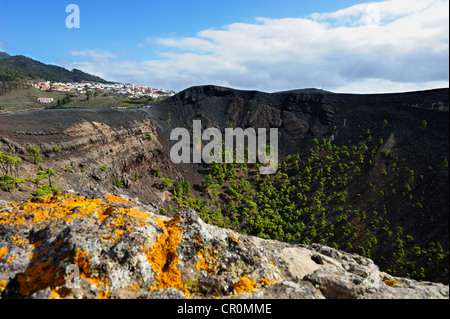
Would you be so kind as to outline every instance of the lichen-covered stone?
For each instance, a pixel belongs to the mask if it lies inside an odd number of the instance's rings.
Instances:
[[[254,299],[289,298],[315,299],[334,298],[448,298],[449,291],[448,286],[393,277],[381,272],[372,260],[356,255],[351,255],[322,245],[300,246],[246,236],[206,224],[191,210],[181,211],[172,219],[157,214],[155,208],[111,195],[88,192],[60,192],[48,197],[38,198],[22,203],[3,203],[0,208],[0,298],[55,299],[59,298],[76,299],[111,298],[115,299],[182,298],[250,298]]]

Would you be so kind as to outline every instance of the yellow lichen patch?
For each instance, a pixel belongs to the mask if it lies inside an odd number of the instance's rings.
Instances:
[[[23,225],[28,225],[30,222],[34,225],[53,221],[62,220],[72,223],[75,218],[85,219],[90,217],[93,213],[102,209],[106,204],[98,199],[87,199],[83,197],[79,197],[73,193],[63,193],[59,192],[52,195],[40,198],[36,200],[11,205],[12,213],[4,213],[0,215],[0,225],[5,224],[15,226],[18,228]]]
[[[110,232],[108,232],[108,235],[104,236],[101,237],[101,239],[106,241],[112,239],[112,233]]]
[[[123,231],[131,231],[137,227],[142,227],[147,225],[149,215],[147,213],[134,208],[124,208],[118,209],[110,205],[113,203],[132,203],[111,195],[105,195],[109,202],[108,204],[99,199],[89,199],[79,196],[75,193],[69,193],[59,192],[52,195],[43,197],[36,200],[11,205],[12,211],[7,213],[0,213],[0,225],[6,224],[19,228],[23,225],[33,224],[38,227],[49,227],[53,229],[58,221],[64,221],[70,223],[77,219],[84,220],[89,218],[94,222],[102,223],[108,220],[107,227],[124,227]],[[19,235],[14,235],[13,242],[17,245],[26,248],[26,244],[29,244],[28,240],[21,239]],[[111,219],[111,214],[115,217]],[[111,229],[112,233],[116,230]]]
[[[34,259],[38,257],[40,255],[36,252],[33,251],[28,253],[28,258],[30,259]]]
[[[25,245],[29,244],[29,240],[27,239],[21,239],[20,235],[16,234],[17,235],[12,236],[12,240],[15,245],[24,249],[25,249],[28,247]]]
[[[100,291],[97,297],[97,299],[110,299],[111,295],[111,293],[109,290],[108,292]]]
[[[123,237],[123,235],[124,231],[119,229],[116,229],[114,232],[117,238],[119,239]]]
[[[97,211],[97,217],[102,224],[105,220],[106,220],[114,213],[115,209],[114,207],[107,207],[106,209]]]
[[[20,240],[20,235],[16,234],[17,235],[12,236],[12,240],[14,244],[19,245],[20,245],[25,242],[21,239]]]
[[[204,248],[204,245],[200,237],[196,237],[194,240],[195,243],[201,247],[201,249],[197,252],[196,256],[200,258],[196,265],[196,269],[199,270],[204,270],[211,274],[213,274],[217,273],[220,269],[220,265],[216,257],[216,253],[215,248],[211,247],[207,249]]]
[[[90,274],[90,261],[87,257],[89,254],[89,252],[82,251],[82,250],[78,248],[76,254],[74,258],[76,263],[79,268],[80,266],[80,271],[83,271],[85,274],[88,273]]]
[[[131,224],[135,227],[143,227],[147,225],[148,216],[147,213],[134,208],[122,208],[118,211],[123,215],[121,216],[126,216],[131,222]]]
[[[171,220],[154,220],[158,225],[164,229],[164,234],[160,235],[157,240],[152,249],[146,251],[148,262],[152,264],[152,270],[156,273],[155,277],[157,284],[150,290],[164,289],[172,287],[182,291],[187,297],[191,297],[184,283],[182,282],[181,273],[177,268],[179,262],[179,258],[176,250],[182,240],[181,236],[183,229],[177,226],[180,221],[179,215],[177,215]]]
[[[16,257],[15,255],[14,255],[10,257],[7,262],[10,263],[12,263]]]
[[[141,287],[138,285],[130,285],[128,288],[133,291],[135,291],[139,289]]]
[[[128,201],[116,196],[110,194],[106,194],[105,197],[108,201],[109,204],[116,204],[125,203],[132,204],[132,202]]]
[[[399,283],[400,285],[400,282],[394,279],[395,280],[387,280],[383,281],[385,284],[391,287],[394,287],[398,285]]]
[[[63,299],[67,296],[72,295],[73,293],[69,288],[63,287],[58,287],[58,288],[51,290],[51,294],[49,298],[47,299]]]
[[[117,214],[113,220],[107,224],[107,227],[119,227],[124,226],[126,221],[123,215],[121,214]]]
[[[1,280],[3,281],[0,281],[0,291],[4,291],[6,289],[7,285],[7,284],[5,280]]]
[[[7,226],[19,229],[23,226],[33,226],[36,230],[46,228],[52,229],[59,225],[88,219],[91,223],[99,223],[105,228],[102,233],[102,239],[109,240],[114,240],[114,245],[128,232],[132,232],[135,228],[147,226],[149,222],[148,212],[133,208],[117,208],[110,205],[121,203],[132,203],[111,195],[106,195],[107,203],[99,199],[88,199],[75,193],[59,192],[51,195],[21,203],[9,205],[8,210],[0,213],[0,227]],[[64,287],[64,270],[59,268],[55,256],[53,259],[36,262],[32,259],[39,257],[47,251],[61,249],[64,241],[58,241],[38,251],[35,249],[42,246],[42,242],[30,243],[28,239],[13,235],[11,242],[20,247],[29,248],[33,251],[27,251],[31,266],[18,276],[18,286],[17,291],[26,297],[35,292],[48,288],[52,291],[51,298],[64,298],[69,292]],[[169,286],[177,287],[188,294],[181,281],[181,274],[177,270],[178,259],[176,249],[181,239],[182,229],[177,227],[179,220],[175,219],[171,221],[157,221],[165,232],[153,254],[149,254],[149,259],[153,260],[153,268],[158,275],[158,287]],[[98,298],[110,298],[110,284],[107,279],[99,276],[95,271],[91,269],[88,253],[78,250],[73,258],[80,269],[80,277],[99,287]],[[0,248],[0,261],[16,262],[15,256],[8,256],[9,249],[5,248]]]
[[[62,299],[62,298],[57,291],[53,290],[52,289],[50,297],[47,299]]]
[[[90,267],[90,259],[88,258],[89,252],[83,251],[78,248],[75,257],[75,261],[76,265],[80,268],[80,277],[85,279],[96,286],[100,289],[100,291],[97,297],[99,299],[104,299],[109,298],[110,294],[109,288],[110,284],[107,278],[94,276]]]
[[[235,242],[239,242],[239,237],[231,236],[233,235],[228,235],[229,239],[230,238]]]
[[[114,241],[114,245],[115,245],[120,241],[118,240],[122,238],[125,231],[124,231],[120,229],[115,229],[114,234],[116,238]]]
[[[220,265],[215,256],[214,255],[215,252],[213,247],[208,248],[210,249],[203,249],[205,248],[200,249],[197,253],[197,256],[201,258],[197,263],[196,265],[196,269],[199,270],[204,270],[211,274],[213,274],[217,273],[220,269]]]
[[[6,248],[0,248],[0,261],[7,255],[8,251],[8,249]]]
[[[18,292],[24,296],[28,296],[35,292],[49,287],[53,290],[57,289],[63,286],[65,282],[62,272],[52,264],[53,259],[42,262],[37,262],[30,267],[26,269],[26,271],[18,276],[19,288]]]
[[[260,280],[260,284],[265,288],[270,286],[273,283],[279,281],[275,279],[261,278]]]
[[[123,208],[115,211],[114,218],[110,218],[110,219],[106,226],[109,227],[124,227],[127,232],[131,232],[137,227],[145,227],[148,223],[148,217],[147,213],[134,208],[127,209]]]
[[[251,292],[256,288],[257,284],[254,280],[250,278],[245,275],[246,276],[241,277],[238,282],[234,283],[233,287],[235,292],[235,294],[240,294],[244,293]]]
[[[113,216],[109,216],[108,222],[106,226],[111,229],[110,234],[102,239],[107,240],[112,239],[113,235],[115,235],[116,239],[114,242],[114,246],[120,238],[122,238],[125,232],[130,233],[136,228],[146,226],[148,223],[148,217],[147,213],[134,208],[128,209],[123,208],[115,211]]]

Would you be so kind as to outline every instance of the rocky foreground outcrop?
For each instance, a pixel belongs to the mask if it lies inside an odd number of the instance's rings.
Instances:
[[[270,299],[381,298],[385,299],[398,298],[449,298],[449,287],[441,284],[414,281],[390,276],[380,271],[371,259],[349,254],[322,245],[299,246],[240,235],[232,231],[204,224],[194,211],[189,210],[181,211],[172,219],[156,214],[156,207],[136,204],[129,200],[110,195],[87,192],[60,192],[51,196],[33,199],[27,202],[0,205],[0,296],[5,299],[14,298],[123,298],[261,298]]]

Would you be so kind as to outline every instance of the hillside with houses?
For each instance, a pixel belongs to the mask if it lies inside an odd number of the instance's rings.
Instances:
[[[20,112],[48,108],[132,108],[148,105],[174,95],[173,91],[169,90],[126,83],[117,83],[108,81],[96,76],[75,69],[70,71],[61,67],[42,63],[24,56],[12,56],[4,52],[0,52],[0,114]]]
[[[164,99],[173,96],[175,92],[163,89],[119,83],[81,82],[67,82],[35,81],[30,80],[22,82],[20,86],[15,87],[8,92],[0,95],[0,114],[23,112],[45,109],[62,108],[119,109],[142,107],[147,106]]]
[[[83,82],[79,83],[67,82],[53,82],[49,81],[39,82],[34,82],[30,81],[29,85],[42,91],[49,92],[53,91],[62,93],[82,95],[109,94],[109,93],[122,95],[128,98],[133,98],[137,99],[142,98],[151,98],[155,99],[172,96],[176,93],[174,91],[143,86],[139,86],[130,84],[116,83]]]

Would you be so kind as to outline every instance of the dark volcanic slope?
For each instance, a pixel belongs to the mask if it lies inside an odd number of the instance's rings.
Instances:
[[[194,119],[202,119],[203,127],[218,127],[223,129],[231,124],[235,127],[248,128],[278,127],[282,133],[282,154],[298,151],[314,138],[332,138],[339,142],[358,137],[363,129],[380,129],[377,125],[385,119],[389,121],[391,128],[397,127],[400,132],[404,129],[408,131],[419,129],[424,119],[439,137],[441,133],[448,137],[449,88],[406,93],[361,95],[355,94],[339,94],[318,90],[300,90],[276,93],[267,93],[255,91],[245,91],[213,86],[200,86],[190,88],[152,107],[150,112],[168,133],[172,127],[186,127],[190,128]],[[171,116],[170,125],[168,125],[169,111]]]
[[[398,156],[403,157],[424,167],[441,165],[444,158],[448,159],[449,101],[449,88],[405,93],[360,95],[356,94],[339,94],[318,90],[298,90],[271,94],[257,91],[245,91],[213,86],[201,86],[190,88],[168,99],[153,106],[149,111],[150,115],[165,132],[167,138],[174,127],[192,128],[192,120],[201,118],[203,128],[216,127],[223,129],[229,126],[247,128],[279,128],[281,135],[279,150],[281,156],[298,152],[309,152],[314,138],[332,141],[339,145],[347,145],[357,140],[369,130],[374,141],[393,139],[393,147],[399,152]],[[427,126],[427,130],[421,129],[425,120]]]
[[[281,134],[279,149],[281,156],[300,152],[300,159],[304,162],[314,144],[314,139],[329,141],[338,146],[351,148],[365,143],[369,149],[363,165],[355,161],[341,162],[352,167],[361,166],[362,172],[355,175],[352,168],[348,172],[352,179],[346,190],[349,194],[347,201],[348,209],[371,212],[386,212],[392,228],[399,227],[406,233],[414,237],[414,241],[407,244],[411,254],[414,245],[425,247],[429,244],[440,243],[443,247],[444,252],[448,252],[449,196],[448,169],[449,147],[448,133],[449,129],[449,89],[439,89],[426,91],[392,94],[374,94],[370,95],[340,94],[317,90],[299,90],[272,94],[254,91],[243,91],[214,86],[203,86],[190,88],[152,107],[149,111],[168,136],[171,130],[176,127],[191,128],[193,119],[201,119],[203,128],[216,127],[223,129],[227,127],[279,128]],[[392,251],[379,249],[376,258],[392,255]],[[327,212],[335,211],[339,205],[330,204],[326,208]],[[334,189],[327,185],[329,190],[324,196],[332,196]],[[231,200],[225,192],[223,205]],[[345,246],[347,238],[342,236],[340,244]],[[448,275],[448,269],[437,271]],[[315,196],[313,191],[308,196]]]
[[[201,118],[203,128],[216,127],[223,129],[228,126],[247,128],[279,128],[281,133],[280,146],[280,154],[285,155],[300,152],[308,152],[315,137],[320,140],[324,138],[339,145],[347,145],[358,140],[369,130],[375,143],[381,139],[387,141],[391,138],[392,148],[399,152],[398,156],[403,157],[424,167],[441,165],[444,159],[448,159],[449,101],[449,88],[424,91],[388,94],[336,94],[331,92],[311,89],[274,93],[238,90],[210,85],[189,88],[172,97],[153,106],[148,111],[153,119],[168,137],[173,128],[178,127],[192,128],[192,120]],[[426,131],[422,127],[426,121]]]

